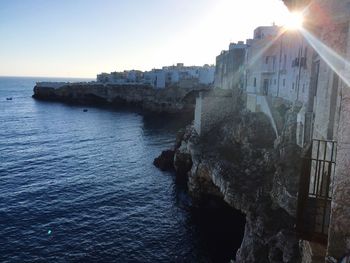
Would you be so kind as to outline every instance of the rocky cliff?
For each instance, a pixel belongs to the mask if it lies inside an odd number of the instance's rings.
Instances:
[[[179,133],[175,149],[174,166],[178,176],[187,177],[189,191],[195,200],[200,200],[202,196],[209,194],[223,198],[230,206],[243,212],[246,218],[245,234],[240,248],[237,253],[236,262],[301,262],[299,243],[295,230],[296,197],[297,193],[300,158],[300,150],[295,144],[295,125],[297,109],[290,108],[286,116],[286,122],[281,136],[278,140],[268,118],[262,113],[256,113],[240,112],[224,121],[209,134],[199,137],[192,126],[188,126],[185,131]]]
[[[177,87],[171,87],[163,89],[155,89],[146,85],[115,85],[109,84],[105,85],[96,83],[72,83],[74,84],[67,83],[58,87],[51,86],[49,82],[47,85],[36,85],[34,88],[34,93],[33,97],[37,99],[60,101],[69,103],[92,104],[106,104],[116,106],[128,105],[129,106],[135,106],[144,110],[148,110],[153,112],[166,113],[193,112],[195,104],[195,98],[200,90],[206,90],[209,88],[200,86],[192,89],[181,88]]]

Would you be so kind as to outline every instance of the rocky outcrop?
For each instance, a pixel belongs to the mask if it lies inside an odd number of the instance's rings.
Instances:
[[[292,109],[288,113],[287,120],[281,138],[276,141],[275,133],[267,117],[262,113],[255,113],[239,112],[236,116],[226,120],[209,134],[199,137],[191,125],[178,136],[182,137],[175,152],[175,169],[182,174],[187,173],[189,191],[194,199],[200,200],[202,196],[209,194],[223,198],[230,206],[243,212],[246,216],[245,234],[240,248],[237,253],[236,262],[300,262],[299,242],[294,230],[296,198],[298,179],[298,167],[295,156],[299,156],[299,151],[293,140],[295,135],[294,118],[297,111]]]
[[[205,86],[200,86],[190,89],[188,88],[170,87],[162,89],[155,89],[147,85],[121,85],[90,83],[65,83],[59,86],[50,86],[50,83],[44,85],[40,83],[34,87],[34,93],[33,97],[37,99],[58,101],[70,103],[89,104],[97,104],[117,106],[133,106],[144,110],[161,113],[193,113],[195,105],[195,98],[199,91],[209,89]]]
[[[180,130],[177,135],[175,146],[174,166],[177,176],[181,178],[187,178],[187,174],[191,169],[193,164],[192,162],[192,158],[191,154],[188,150],[186,142],[191,138],[194,131],[193,126],[191,125],[182,130]]]
[[[300,109],[300,107],[293,106],[287,113],[285,117],[286,121],[281,135],[275,143],[275,150],[276,158],[274,178],[270,195],[274,202],[288,212],[291,216],[296,216],[297,204],[297,196],[299,188],[299,182],[298,177],[301,173],[302,157],[305,153],[303,153],[301,148],[295,143],[296,139],[297,121],[297,115]]]
[[[172,171],[174,168],[174,151],[172,150],[164,150],[159,157],[155,158],[153,164],[161,170],[164,171]]]

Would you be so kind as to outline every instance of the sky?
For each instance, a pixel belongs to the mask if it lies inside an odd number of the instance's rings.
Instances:
[[[288,11],[281,0],[0,0],[0,76],[34,76],[57,77],[95,77],[97,73],[135,69],[148,70],[181,62],[190,65],[214,64],[216,56],[224,49],[228,49],[229,43],[247,39],[252,37],[254,29],[259,26],[276,24],[282,25]]]

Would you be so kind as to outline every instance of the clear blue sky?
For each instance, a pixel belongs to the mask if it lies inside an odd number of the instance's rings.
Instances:
[[[282,23],[286,8],[280,0],[0,0],[0,76],[51,76],[74,77],[93,77],[101,71],[109,72],[114,70],[135,69],[147,70],[156,67],[182,62],[188,65],[214,64],[216,55],[223,49],[227,49],[230,41],[244,40],[251,37],[253,29],[260,25],[269,25],[273,22]]]

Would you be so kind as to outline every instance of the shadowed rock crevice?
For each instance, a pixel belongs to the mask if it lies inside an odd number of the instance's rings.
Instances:
[[[196,227],[196,231],[200,237],[201,245],[206,253],[208,258],[215,258],[215,262],[220,263],[226,263],[230,261],[230,259],[234,258],[237,251],[241,245],[244,234],[244,227],[246,222],[245,215],[231,207],[219,197],[210,195],[203,195],[191,209],[191,220],[193,220]]]

